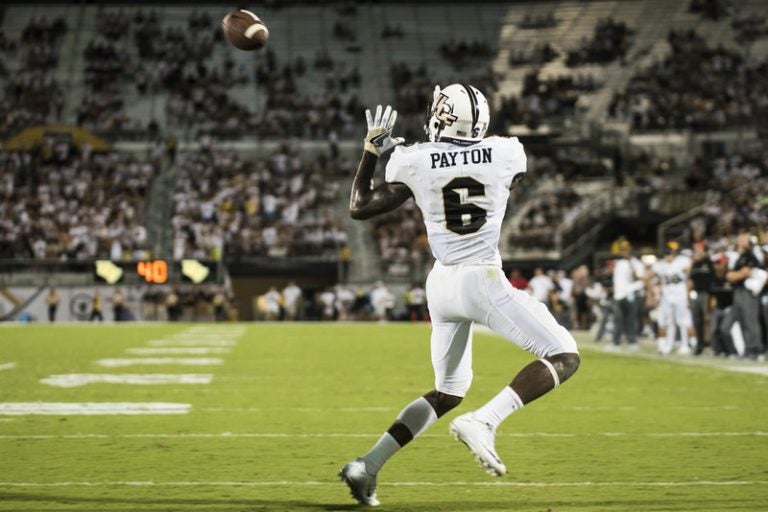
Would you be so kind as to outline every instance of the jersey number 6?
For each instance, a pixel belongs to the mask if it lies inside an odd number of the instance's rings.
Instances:
[[[447,229],[460,235],[464,235],[476,232],[486,223],[487,211],[473,203],[463,203],[457,190],[466,189],[468,197],[485,195],[485,186],[473,178],[467,177],[459,177],[454,179],[442,188],[446,225]]]

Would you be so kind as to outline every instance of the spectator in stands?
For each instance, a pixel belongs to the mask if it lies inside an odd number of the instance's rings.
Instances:
[[[557,26],[558,22],[552,11],[551,11],[543,15],[534,15],[530,13],[526,13],[518,25],[519,28],[524,29],[540,29],[551,28]]]
[[[582,41],[580,48],[569,53],[565,63],[570,67],[591,63],[606,64],[618,58],[623,59],[630,45],[633,31],[628,28],[625,23],[608,18],[599,20],[595,28],[593,39]]]
[[[229,255],[237,257],[259,256],[284,257],[324,255],[332,259],[338,258],[338,248],[346,243],[347,235],[334,217],[317,213],[320,206],[332,204],[336,199],[340,185],[337,176],[349,172],[351,163],[343,157],[333,162],[323,156],[310,163],[286,144],[268,159],[257,161],[242,161],[236,153],[216,149],[198,153],[180,153],[178,157],[179,180],[174,199],[175,256],[220,259],[225,249]]]
[[[121,257],[143,256],[147,241],[143,220],[149,182],[155,171],[154,167],[131,156],[114,153],[103,153],[91,156],[87,160],[69,144],[46,140],[37,152],[0,153],[0,204],[0,243],[11,256],[44,259],[87,259],[110,256],[116,243],[120,248],[117,255]],[[23,178],[17,180],[13,178],[18,173]]]
[[[686,31],[672,31],[667,38],[672,49],[668,56],[635,75],[628,84],[626,93],[617,95],[609,109],[613,116],[630,122],[638,130],[677,129],[710,130],[755,123],[755,113],[768,102],[768,88],[767,84],[768,66],[765,61],[759,61],[740,52],[723,46],[711,48],[703,37],[692,30]]]
[[[730,0],[691,0],[689,4],[689,12],[697,13],[706,18],[716,21],[729,14],[732,6]]]

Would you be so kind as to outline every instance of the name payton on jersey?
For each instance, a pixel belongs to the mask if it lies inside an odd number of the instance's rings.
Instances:
[[[492,163],[492,148],[476,148],[469,150],[456,151],[452,152],[431,153],[431,169],[452,167],[462,163],[466,165],[470,163],[474,164],[487,163]]]

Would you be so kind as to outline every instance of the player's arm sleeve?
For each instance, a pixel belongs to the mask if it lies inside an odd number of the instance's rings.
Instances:
[[[392,153],[385,169],[385,181],[388,183],[402,183],[408,185],[409,166],[407,158],[404,153],[403,148],[397,146]]]
[[[351,218],[358,220],[364,220],[393,210],[406,201],[412,194],[408,186],[400,182],[382,183],[374,187],[372,179],[378,157],[369,152],[364,152],[353,180],[349,207]]]
[[[527,158],[523,146],[515,136],[511,138],[503,138],[504,143],[502,153],[503,157],[502,166],[505,178],[508,179],[511,187],[524,177],[527,170]]]

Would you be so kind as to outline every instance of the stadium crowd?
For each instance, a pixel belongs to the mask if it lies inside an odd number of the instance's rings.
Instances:
[[[118,152],[93,153],[86,147],[84,151],[77,151],[69,141],[46,137],[40,148],[33,151],[0,151],[0,258],[16,258],[74,260],[91,259],[99,257],[118,259],[145,259],[148,253],[145,214],[148,188],[157,168],[151,161]]]
[[[667,38],[671,49],[669,55],[636,74],[630,81],[625,92],[616,94],[609,108],[610,114],[617,119],[631,123],[636,130],[676,129],[709,130],[721,129],[754,123],[756,115],[768,106],[768,62],[748,55],[743,52],[721,46],[712,47],[705,38],[693,30],[671,31]]]
[[[225,55],[220,28],[207,11],[192,10],[182,22],[162,19],[156,10],[100,10],[94,37],[82,44],[84,95],[70,98],[55,78],[67,25],[63,19],[32,19],[16,42],[0,31],[0,52],[19,55],[19,69],[0,69],[3,91],[0,137],[8,137],[31,125],[63,119],[68,101],[82,101],[71,109],[78,125],[116,139],[157,138],[161,131],[157,120],[136,115],[127,97],[161,98],[169,126],[199,140],[244,137],[336,140],[359,136],[362,128],[361,73],[355,60],[319,47],[313,57],[280,55],[268,47],[255,55],[252,67]],[[203,258],[334,256],[348,242],[343,223],[329,211],[338,198],[341,178],[350,176],[354,163],[333,152],[330,157],[309,158],[288,145],[263,160],[253,161],[204,145],[199,152],[179,152],[173,203],[174,256]],[[46,138],[40,148],[0,152],[0,256],[42,259],[139,258],[148,254],[146,224],[147,194],[158,171],[155,159],[110,152],[74,151],[69,142]],[[585,158],[529,155],[531,175],[564,178],[557,187],[532,199],[520,222],[517,243],[545,248],[554,230],[582,213],[587,203],[568,180],[575,176],[617,174],[650,195],[669,190],[720,190],[722,198],[691,219],[680,239],[686,247],[704,239],[716,258],[733,244],[733,235],[745,226],[768,226],[764,205],[766,160],[760,156],[733,156],[695,162],[689,171],[678,169],[674,163],[631,148],[620,155],[590,155]],[[634,130],[723,128],[752,122],[768,105],[768,64],[735,47],[714,46],[692,29],[669,33],[670,53],[633,77],[625,90],[614,95],[609,111],[613,118],[630,122]],[[510,52],[508,66],[529,65],[519,96],[499,92],[500,76],[490,67],[496,50],[472,35],[437,46],[444,65],[484,91],[497,106],[491,132],[502,133],[521,123],[533,129],[547,123],[566,123],[573,115],[580,98],[603,87],[599,75],[581,74],[577,69],[556,78],[542,72],[540,66],[559,57],[560,49],[548,42]],[[411,203],[371,223],[384,275],[401,278],[414,277],[431,261],[419,210]],[[390,60],[390,83],[395,105],[401,115],[397,129],[410,140],[421,140],[425,97],[442,78],[425,65]],[[566,62],[571,67],[625,59],[634,31],[621,21],[603,18],[579,48],[567,53]],[[326,27],[328,37],[347,44],[346,51],[355,53],[363,43],[354,21],[355,3],[337,11],[338,18]],[[727,22],[744,42],[765,35],[765,17],[737,16]],[[716,20],[731,14],[729,2],[693,0],[691,10]],[[544,31],[560,23],[554,13],[522,17],[519,28]],[[562,290],[575,276],[538,272],[532,293],[540,294],[547,279]],[[575,297],[566,294],[551,302],[560,318],[568,308],[578,308]],[[260,104],[251,106],[237,90],[258,86]],[[380,37],[405,39],[401,28],[387,24]],[[583,310],[568,321],[573,325],[585,326]],[[582,303],[587,286],[574,286]],[[576,274],[585,281],[582,267]]]
[[[250,256],[290,257],[295,256],[336,256],[340,247],[346,244],[347,234],[331,210],[337,198],[340,185],[338,177],[350,174],[352,162],[343,158],[302,156],[296,147],[286,144],[266,159],[243,160],[235,152],[212,149],[196,152],[181,152],[177,161],[178,174],[177,187],[173,197],[174,258],[193,257],[221,260],[225,247],[228,256],[235,258]]]
[[[593,63],[606,64],[620,58],[623,59],[630,45],[633,32],[624,22],[618,22],[610,18],[599,20],[594,30],[593,39],[582,41],[579,48],[568,53],[565,64],[570,67]]]

